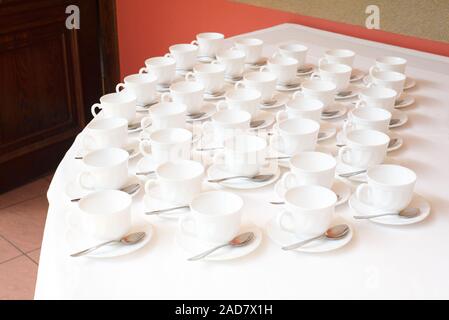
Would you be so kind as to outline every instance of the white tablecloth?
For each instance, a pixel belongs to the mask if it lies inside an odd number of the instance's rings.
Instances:
[[[64,195],[65,185],[76,175],[72,160],[79,146],[78,139],[67,153],[56,172],[48,192],[49,208],[42,247],[35,295],[35,299],[91,299],[95,298],[146,299],[235,299],[370,298],[449,298],[449,98],[449,59],[438,56],[362,40],[290,24],[285,24],[248,34],[266,41],[265,54],[271,54],[277,44],[291,40],[298,40],[310,47],[309,62],[316,62],[326,48],[350,48],[358,53],[355,66],[366,71],[372,65],[375,58],[384,55],[400,55],[408,60],[407,74],[417,80],[418,86],[408,92],[416,98],[416,105],[407,109],[409,124],[394,130],[403,136],[405,144],[401,149],[391,154],[400,163],[414,170],[418,176],[416,191],[430,201],[433,210],[430,217],[421,223],[404,227],[387,227],[364,221],[356,221],[351,218],[352,212],[346,204],[336,211],[355,228],[354,238],[345,248],[325,254],[309,254],[283,251],[269,239],[265,232],[261,246],[249,256],[234,261],[220,262],[187,262],[189,255],[176,245],[174,239],[177,223],[156,219],[152,219],[156,234],[149,244],[138,252],[118,258],[102,260],[69,258],[65,238],[67,213],[71,205]],[[274,195],[272,185],[259,190],[238,192],[245,200],[244,219],[264,229],[265,224],[280,209],[267,203]]]

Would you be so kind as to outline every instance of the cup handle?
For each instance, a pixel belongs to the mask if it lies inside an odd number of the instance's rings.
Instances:
[[[138,71],[139,74],[148,73],[147,68],[145,67],[141,67],[143,68],[139,69],[139,73]]]
[[[237,89],[245,88],[244,82],[243,81],[239,81],[235,83],[234,88]]]
[[[346,136],[349,131],[352,130],[353,126],[352,120],[350,114],[348,114],[348,117],[346,121],[344,121],[342,128],[344,136]]]
[[[379,72],[379,69],[375,66],[371,66],[369,70],[369,75],[372,77],[375,75],[373,74]]]
[[[146,194],[149,194],[150,193],[150,189],[154,186],[156,186],[158,183],[157,179],[148,179],[145,184],[144,189]]]
[[[320,67],[325,64],[328,64],[328,60],[325,58],[320,58],[318,62],[318,67]]]
[[[276,115],[276,122],[278,123],[282,121],[287,119],[288,117],[288,115],[286,111],[284,110],[280,110],[282,111],[278,111]]]
[[[303,96],[303,95],[302,91],[297,91],[295,92],[294,93],[292,97],[294,101],[294,99],[295,99],[299,96]]]
[[[116,89],[117,94],[119,92],[123,89],[125,89],[125,85],[124,83],[121,83],[117,84]]]
[[[77,178],[77,182],[81,187],[85,189],[92,190],[95,188],[95,182],[93,177],[91,173],[87,172],[82,172],[78,174]],[[90,181],[91,183],[88,182]]]
[[[199,46],[199,44],[197,40],[194,40],[190,42],[192,43],[190,44],[194,45]]]
[[[193,72],[188,72],[185,76],[185,80],[188,81],[195,81],[195,76]]]
[[[150,156],[152,152],[151,151],[151,145],[150,141],[146,140],[141,140],[139,144],[139,149],[141,153],[145,156]]]
[[[365,199],[369,199],[370,198],[371,190],[372,190],[370,186],[366,183],[362,183],[364,184],[359,185],[356,190],[356,198],[359,200]],[[364,195],[368,196],[364,198]]]
[[[188,234],[192,236],[196,236],[196,235],[193,229],[194,229],[194,219],[191,215],[188,215],[181,217],[178,224],[179,225],[179,229],[184,233]],[[192,226],[193,224],[193,228],[186,227],[189,225]]]
[[[313,72],[310,77],[310,79],[319,79],[321,78],[318,72]]]
[[[166,58],[173,58],[171,54],[169,53],[167,53],[163,56]]]
[[[350,158],[349,156],[346,160],[345,156],[348,155],[349,155],[351,151],[350,147],[346,146],[344,146],[339,149],[338,157],[342,162],[350,165],[351,163],[350,161],[346,161],[351,159]]]
[[[161,98],[161,102],[171,102],[171,100],[170,93],[166,92],[162,94]]]
[[[363,107],[367,106],[367,105],[366,101],[360,100],[359,99],[356,103],[355,108]]]
[[[213,158],[213,163],[215,164],[219,164],[224,163],[224,152],[222,151],[220,151],[216,153]]]
[[[202,132],[207,134],[212,132],[213,130],[213,125],[211,121],[207,121],[205,122],[201,125],[202,131]]]
[[[148,117],[144,117],[141,121],[141,126],[142,130],[144,130],[152,124],[152,120],[151,117],[147,116]]]
[[[97,117],[97,116],[102,109],[101,104],[99,103],[95,103],[97,104],[92,105],[91,110],[91,114],[92,112],[93,117]],[[96,112],[97,107],[99,109],[101,110],[98,112]]]
[[[226,101],[223,100],[219,101],[216,105],[216,107],[217,111],[221,111],[226,110],[228,109],[228,105],[227,105]]]
[[[291,219],[292,219],[292,215],[290,212],[286,211],[281,211],[277,216],[276,220],[277,224],[281,229],[292,233],[294,232],[293,228],[285,225],[284,222],[286,217],[288,217]]]
[[[220,61],[219,61],[215,59],[216,60],[211,61],[210,64],[221,64]]]
[[[82,142],[83,147],[89,151],[94,150],[96,147],[96,142],[93,136],[89,134],[87,134],[83,137]]]
[[[283,176],[281,180],[281,185],[287,190],[296,186],[297,184],[297,177],[291,172],[286,172]]]
[[[268,66],[263,66],[258,70],[261,72],[269,72],[269,70]]]

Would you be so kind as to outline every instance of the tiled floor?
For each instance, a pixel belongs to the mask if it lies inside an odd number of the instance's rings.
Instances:
[[[38,266],[39,261],[40,249],[48,206],[46,195],[52,176],[50,175],[30,183],[22,187],[0,195],[0,300],[9,299],[33,299]]]

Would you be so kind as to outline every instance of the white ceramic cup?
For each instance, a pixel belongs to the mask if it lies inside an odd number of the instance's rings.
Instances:
[[[375,66],[370,67],[370,75],[372,71],[393,71],[398,72],[404,74],[406,69],[407,61],[406,59],[399,57],[389,56],[386,56],[378,58],[376,60]]]
[[[281,56],[283,56],[293,58],[297,60],[298,62],[298,68],[299,68],[305,64],[306,56],[307,56],[308,48],[305,46],[301,44],[297,43],[290,43],[286,44],[280,45],[277,52],[275,52],[274,57]]]
[[[263,167],[270,163],[266,162],[267,148],[267,143],[265,139],[253,135],[244,134],[231,137],[224,141],[224,150],[217,153],[214,157],[214,163],[219,164],[224,164],[227,170],[231,173],[236,175],[251,176],[257,175]]]
[[[211,117],[211,121],[204,122],[202,126],[203,130],[201,131],[204,133],[212,133],[213,136],[216,143],[223,143],[227,139],[239,134],[243,133],[250,128],[251,115],[248,112],[239,110],[223,110],[217,112]]]
[[[225,66],[225,77],[230,79],[237,78],[242,76],[244,70],[245,58],[246,57],[244,52],[240,50],[234,49],[225,49],[227,50],[222,50],[218,52],[216,56],[216,60],[211,63],[214,64],[219,64]]]
[[[115,190],[105,190],[92,193],[82,198],[78,203],[78,207],[82,215],[83,228],[87,233],[96,238],[104,240],[112,240],[119,239],[130,231],[132,218],[131,217],[131,210],[132,200],[130,195],[124,192]]]
[[[198,51],[198,55],[202,57],[208,57],[215,58],[217,52],[219,52],[222,48],[224,40],[224,35],[220,33],[212,32],[207,32],[203,33],[197,34],[196,39],[190,43],[199,47]]]
[[[147,73],[156,77],[157,79],[157,84],[162,85],[167,85],[171,84],[175,77],[176,73],[176,60],[170,57],[154,57],[146,60],[145,63],[146,67],[140,69],[139,72],[140,74]]]
[[[197,237],[203,241],[221,244],[225,243],[233,239],[238,233],[240,229],[243,204],[242,198],[233,193],[222,191],[209,191],[211,192],[202,193],[195,197],[190,204],[191,213],[183,218],[179,221],[179,226],[182,231],[193,236]]]
[[[154,102],[156,98],[156,86],[157,80],[156,76],[148,74],[134,74],[128,76],[124,78],[124,83],[119,83],[116,87],[116,92],[119,92],[123,89],[128,90],[131,94],[136,95],[137,105],[144,106]]]
[[[225,78],[225,66],[218,64],[196,64],[193,69],[193,72],[186,73],[185,80],[190,81],[196,81],[202,84],[206,93],[213,94],[218,93],[223,91],[224,82]]]
[[[397,92],[394,90],[389,88],[381,87],[369,87],[371,88],[366,88],[362,90],[359,94],[359,100],[356,105],[357,108],[362,106],[382,108],[387,110],[391,113],[394,112],[395,108],[394,109]]]
[[[334,182],[335,172],[337,162],[334,157],[325,153],[317,152],[301,152],[292,157],[289,161],[290,172],[286,172],[283,176],[281,182],[285,189],[290,189],[297,186],[308,185],[319,185],[327,188],[331,188]]]
[[[322,112],[324,105],[320,100],[312,98],[306,97],[298,96],[286,103],[286,109],[279,111],[276,115],[276,121],[280,122],[287,119],[298,118],[310,119],[315,121],[320,122]]]
[[[167,128],[165,129],[157,130],[149,134],[149,138],[141,141],[139,147],[141,153],[145,156],[151,156],[156,163],[163,163],[168,161],[185,160],[190,160],[190,149],[192,141],[192,133],[188,130],[181,128]]]
[[[390,112],[384,109],[372,107],[360,107],[356,108],[349,112],[347,120],[343,125],[343,132],[346,133],[352,130],[363,129],[367,129],[376,130],[388,134],[389,130],[389,126],[392,115]]]
[[[293,99],[295,99],[299,96],[303,96],[320,100],[324,104],[324,108],[332,105],[335,101],[335,94],[337,93],[337,89],[336,85],[332,82],[323,80],[313,79],[311,80],[307,80],[302,83],[301,87],[302,87],[301,91],[298,91],[293,94]]]
[[[346,133],[346,145],[339,149],[339,158],[343,163],[357,168],[366,169],[382,163],[386,157],[387,147],[390,139],[389,136],[384,133],[373,130],[362,129],[358,130],[353,130]]]
[[[284,153],[290,155],[305,151],[314,151],[316,147],[320,124],[314,120],[298,118],[293,118],[284,120],[277,124],[274,129],[275,133],[270,139],[270,145],[278,145],[277,149],[282,151]]]
[[[340,92],[344,90],[348,87],[350,83],[350,79],[352,71],[352,68],[344,64],[340,64],[333,63],[329,64],[321,64],[319,67],[319,71],[311,74],[311,80],[316,78],[331,82],[335,84],[337,92]]]
[[[127,119],[128,122],[132,122],[136,116],[136,107],[137,101],[134,95],[124,91],[125,92],[107,94],[101,97],[99,103],[92,105],[91,110],[92,115],[96,118],[99,114],[99,110],[97,113],[97,109],[104,112],[103,113],[105,117],[118,117]]]
[[[225,95],[225,100],[219,101],[216,106],[218,111],[223,110],[229,109],[242,110],[250,113],[252,118],[256,115],[258,111],[258,107],[261,99],[261,93],[255,89],[244,88],[242,89],[232,89],[228,91]]]
[[[175,83],[170,86],[170,92],[163,93],[160,100],[163,102],[170,102],[170,101],[186,105],[188,114],[192,114],[200,112],[202,108],[204,101],[203,97],[204,91],[204,85],[198,82],[190,81],[182,81]]]
[[[111,147],[115,147],[119,148],[124,146],[128,140],[128,122],[126,119],[113,117],[114,118],[96,119],[87,125],[82,136],[82,142],[83,146],[86,150],[91,151]]]
[[[235,48],[244,52],[245,54],[245,63],[252,64],[257,63],[261,60],[263,47],[264,42],[262,40],[254,38],[243,38],[235,40],[234,44],[234,48]]]
[[[340,64],[344,64],[348,66],[352,67],[354,62],[355,56],[356,55],[354,51],[346,49],[332,49],[325,52],[325,56],[319,60],[319,67],[323,64],[335,63]]]
[[[184,128],[186,123],[186,117],[187,109],[186,105],[180,103],[172,102],[161,102],[151,107],[149,111],[150,117],[144,117],[141,121],[141,126],[145,132],[151,132],[162,129],[171,128]],[[151,130],[146,130],[147,126]]]
[[[285,211],[282,211],[277,217],[277,224],[282,230],[293,233],[298,237],[303,239],[317,236],[325,233],[330,226],[335,212],[335,207],[337,200],[336,194],[331,189],[316,185],[309,185],[307,186],[300,186],[289,189],[285,194]]]
[[[277,77],[274,73],[268,72],[263,72],[253,71],[255,72],[250,72],[244,75],[243,81],[240,81],[235,84],[235,88],[247,88],[254,89],[258,90],[261,94],[261,98],[262,102],[268,102],[272,101],[276,89]]]
[[[150,194],[150,189],[155,186],[159,186],[161,197],[165,200],[176,205],[185,205],[190,203],[194,197],[201,192],[203,177],[204,179],[204,168],[202,164],[198,162],[189,160],[178,160],[176,161],[171,161],[160,164],[156,169],[156,179],[149,179],[145,184],[145,192]]]
[[[281,85],[291,84],[291,83],[295,82],[298,68],[298,60],[290,57],[282,56],[275,57],[269,58],[266,66],[262,66],[260,70],[262,72],[268,71],[276,75],[277,79],[277,83]]]
[[[192,70],[197,61],[198,50],[198,46],[191,44],[176,44],[169,47],[170,53],[165,54],[165,57],[173,58],[176,62],[176,69],[184,71],[188,70]]]
[[[129,155],[127,151],[117,148],[106,148],[91,152],[84,156],[82,160],[84,167],[83,171],[77,176],[77,182],[82,188],[90,190],[117,189],[124,187],[129,175],[128,172],[128,163]]]
[[[403,93],[404,86],[406,78],[404,74],[398,72],[392,71],[379,71],[373,70],[370,74],[371,78],[370,79],[371,82],[368,85],[368,87],[382,87],[389,88],[395,90],[397,94],[396,99]]]
[[[356,191],[356,197],[361,201],[377,208],[387,213],[397,213],[406,208],[410,203],[413,197],[414,188],[417,177],[413,171],[405,167],[397,165],[379,165],[368,169],[367,176],[368,183],[359,185]]]

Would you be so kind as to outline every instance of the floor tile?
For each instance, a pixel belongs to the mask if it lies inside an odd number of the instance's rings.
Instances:
[[[0,264],[5,261],[9,260],[22,254],[22,253],[7,241],[4,238],[0,237]]]
[[[27,254],[32,260],[38,264],[39,263],[40,253],[40,248],[38,249],[27,253]]]
[[[46,195],[43,195],[36,198],[22,202],[13,206],[4,209],[0,209],[0,234],[24,252],[28,252],[40,248],[48,209],[48,204]]]
[[[38,266],[26,256],[23,255],[0,265],[0,300],[28,300],[33,299],[37,274]]]
[[[33,182],[0,195],[0,209],[34,198],[37,196],[46,194],[50,183],[48,179],[42,178]]]

